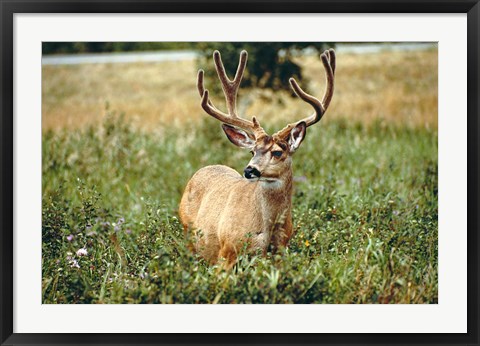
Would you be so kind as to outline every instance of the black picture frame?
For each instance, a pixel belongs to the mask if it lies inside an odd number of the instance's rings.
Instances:
[[[87,344],[104,345],[110,344],[123,345],[216,344],[374,344],[428,344],[479,345],[479,316],[479,217],[478,199],[479,193],[479,111],[480,95],[479,84],[479,27],[480,7],[479,0],[424,0],[420,1],[356,0],[321,0],[279,1],[255,0],[161,1],[157,0],[91,1],[68,1],[62,0],[28,1],[0,0],[1,22],[1,124],[1,144],[0,171],[1,181],[0,236],[1,246],[0,261],[1,273],[0,340],[2,345],[35,345],[40,344],[61,345]],[[14,178],[13,163],[14,158],[13,135],[14,124],[13,107],[13,18],[15,13],[237,13],[248,13],[467,13],[468,71],[467,85],[468,89],[468,128],[467,132],[468,152],[468,307],[468,332],[464,334],[306,334],[110,334],[26,334],[13,332],[13,293],[13,204],[14,200],[13,185]]]

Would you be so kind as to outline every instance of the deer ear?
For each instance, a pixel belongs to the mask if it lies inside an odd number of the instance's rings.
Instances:
[[[288,137],[288,143],[290,148],[290,152],[292,153],[296,151],[302,142],[305,136],[306,132],[306,123],[303,121],[299,123],[290,131],[289,139]]]
[[[242,130],[226,124],[222,124],[222,128],[226,135],[229,140],[234,144],[240,147],[245,148],[253,148],[255,144],[255,141],[250,134]]]

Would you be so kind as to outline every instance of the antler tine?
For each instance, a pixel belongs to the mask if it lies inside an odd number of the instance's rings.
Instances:
[[[330,65],[331,65],[333,74],[335,74],[336,64],[336,57],[335,52],[333,48],[330,48],[328,51],[329,55]]]
[[[220,53],[217,49],[213,55],[216,70],[222,85],[227,105],[228,112],[231,116],[238,117],[236,110],[236,100],[239,87],[247,62],[248,54],[244,49],[240,54],[240,58],[236,73],[233,81],[229,79],[226,73],[221,57]]]
[[[197,79],[197,88],[201,97],[202,97],[202,105],[203,103],[203,99],[206,92],[207,98],[206,96],[206,101],[209,107],[210,108],[211,108],[217,112],[223,113],[226,117],[227,115],[220,111],[216,108],[208,97],[208,90],[205,90],[204,85],[204,72],[201,68],[198,72]]]
[[[312,125],[320,120],[323,115],[325,110],[322,104],[318,99],[302,90],[294,78],[289,79],[290,84],[294,91],[296,95],[306,102],[310,104],[314,109],[314,113],[310,116],[302,120],[306,122],[307,127]]]
[[[234,80],[232,82],[227,76],[219,52],[215,51],[213,55],[217,73],[221,82],[227,104],[228,114],[221,111],[214,106],[212,101],[209,98],[209,92],[204,87],[204,70],[199,70],[197,78],[197,88],[202,99],[201,104],[206,113],[223,122],[224,123],[239,127],[250,132],[254,132],[254,126],[253,122],[238,117],[236,111],[236,101],[238,89],[244,72],[247,60],[247,51],[242,51],[240,55],[240,60]]]
[[[328,107],[333,96],[334,86],[334,76],[336,65],[336,58],[335,53],[333,49],[329,49],[323,53],[326,54],[321,56],[322,60],[326,73],[326,81],[327,85],[325,93],[322,102],[323,107],[325,112]]]
[[[204,70],[200,69],[198,72],[197,77],[197,88],[201,97],[203,97],[205,89],[204,86]]]
[[[332,98],[334,89],[334,73],[336,65],[336,57],[333,49],[330,49],[321,54],[322,61],[326,74],[326,90],[324,95],[322,101],[307,93],[300,87],[294,78],[290,78],[289,82],[295,93],[299,97],[304,101],[310,104],[314,109],[314,113],[310,116],[300,121],[305,121],[307,127],[317,123],[322,117],[328,108]]]

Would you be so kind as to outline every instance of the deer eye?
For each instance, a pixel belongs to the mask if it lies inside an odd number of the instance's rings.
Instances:
[[[252,149],[250,152],[253,157],[254,155],[254,151]]]
[[[282,156],[282,151],[273,151],[272,154],[274,157],[278,158]]]

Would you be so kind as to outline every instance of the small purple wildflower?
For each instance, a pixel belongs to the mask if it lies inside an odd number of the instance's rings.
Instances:
[[[67,239],[70,243],[74,238],[75,237],[71,234],[67,236]]]
[[[397,210],[395,210],[391,213],[394,213],[392,214],[396,216],[400,214],[401,213]]]
[[[132,233],[131,229],[126,229],[125,232],[127,234],[131,234]]]
[[[121,226],[119,225],[115,225],[114,227],[114,231],[117,232],[121,230]]]
[[[120,224],[123,224],[125,221],[126,220],[122,217],[121,216],[118,220],[119,225]]]

